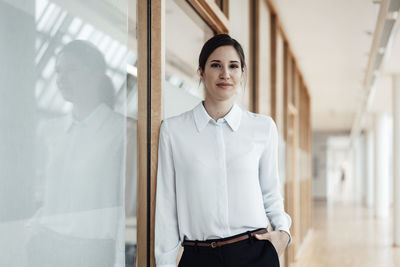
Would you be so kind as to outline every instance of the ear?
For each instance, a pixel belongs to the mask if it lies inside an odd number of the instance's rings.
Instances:
[[[200,69],[202,68],[198,68],[197,72],[198,72],[199,75],[201,80],[205,79],[204,78],[204,72]]]

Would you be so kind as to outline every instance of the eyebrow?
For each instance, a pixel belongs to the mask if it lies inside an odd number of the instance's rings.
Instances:
[[[236,60],[232,60],[229,62],[234,63],[240,63],[240,62]],[[222,61],[218,60],[212,60],[209,62],[218,62],[218,63]]]

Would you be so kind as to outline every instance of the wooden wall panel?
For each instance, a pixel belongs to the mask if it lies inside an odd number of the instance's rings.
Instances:
[[[271,14],[270,17],[270,58],[271,62],[270,63],[271,67],[270,68],[270,87],[271,109],[271,116],[274,120],[276,123],[278,120],[277,116],[278,112],[277,107],[278,107],[277,88],[277,46],[278,48],[277,39],[278,32],[276,16],[275,14]]]
[[[278,29],[276,29],[277,33],[276,38],[276,50],[275,54],[276,62],[276,66],[274,71],[276,76],[275,85],[276,97],[272,99],[276,99],[276,103],[274,105],[276,118],[275,119],[279,132],[280,137],[284,140],[284,112],[283,108],[284,102],[284,68],[284,45],[282,37]]]
[[[288,90],[289,85],[288,83],[289,77],[288,79],[289,74],[288,72],[289,66],[288,64],[289,50],[287,41],[284,41],[283,44],[283,123],[284,139],[287,143],[288,123],[288,113],[289,97],[288,93],[289,89]]]
[[[271,84],[271,27],[271,20],[270,18],[271,14],[268,6],[264,0],[255,0],[256,8],[255,7],[256,15],[255,13],[256,24],[255,31],[256,29],[255,50],[255,88],[254,86],[255,94],[255,112],[268,115],[271,115],[271,92],[270,88]]]

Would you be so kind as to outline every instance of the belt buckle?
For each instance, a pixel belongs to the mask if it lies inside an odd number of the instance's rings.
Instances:
[[[215,242],[213,242],[210,244],[211,248],[216,248],[217,247],[217,243]]]

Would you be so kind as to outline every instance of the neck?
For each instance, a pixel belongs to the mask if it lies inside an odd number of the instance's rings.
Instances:
[[[82,104],[74,103],[73,112],[72,110],[74,117],[78,120],[83,120],[87,117],[95,110],[97,106],[101,104],[101,102],[99,101],[87,101],[86,103]]]
[[[219,119],[224,117],[231,109],[234,103],[234,98],[228,99],[230,100],[220,101],[216,101],[206,97],[204,102],[204,106],[207,112],[210,116],[212,118],[216,121]]]

